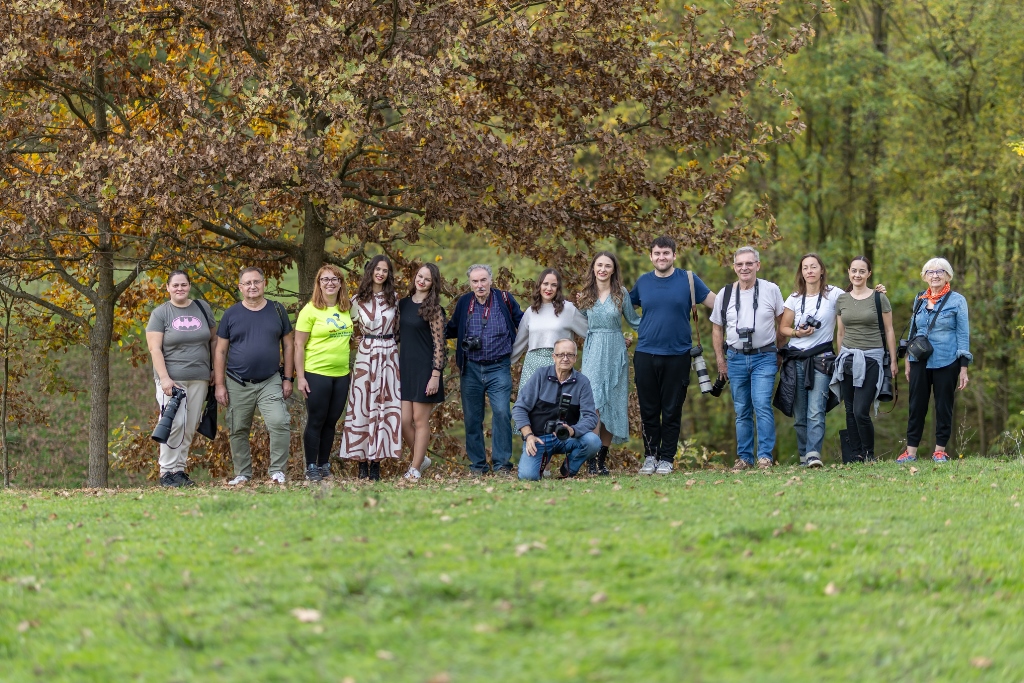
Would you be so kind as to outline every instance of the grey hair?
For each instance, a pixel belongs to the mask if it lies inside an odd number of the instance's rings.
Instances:
[[[571,343],[574,348],[575,353],[578,349],[576,342],[572,339],[568,338],[563,338],[557,340],[552,348],[555,349],[559,344],[564,343]]]
[[[255,266],[249,266],[241,269],[239,273],[239,282],[243,278],[245,274],[252,272],[256,272],[260,275],[261,279],[265,279],[264,271],[260,268]]]
[[[493,272],[491,266],[486,264],[473,264],[468,268],[467,273],[467,278],[471,277],[471,273],[475,270],[481,269],[487,272],[489,278],[493,280]]]
[[[946,272],[950,281],[954,280],[954,272],[950,263],[944,258],[936,257],[928,260],[922,268],[921,275],[922,279],[926,278],[924,273],[928,270],[942,270]]]
[[[753,254],[756,262],[760,262],[759,254],[758,250],[751,246],[744,246],[736,250],[734,257],[734,260],[744,253],[749,253]]]

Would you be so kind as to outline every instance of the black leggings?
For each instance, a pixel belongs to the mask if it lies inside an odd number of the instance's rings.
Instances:
[[[338,422],[345,410],[350,380],[350,376],[332,377],[306,372],[305,378],[309,388],[309,395],[306,402],[307,412],[307,422],[303,437],[306,464],[326,465],[329,461]]]
[[[634,357],[635,382],[642,424],[645,455],[672,463],[676,454],[681,427],[681,414],[687,391],[690,375],[691,359],[689,355],[684,356],[678,355],[669,356],[635,352]]]
[[[847,434],[853,454],[869,459],[874,457],[875,435],[871,415],[871,411],[875,398],[880,366],[873,358],[866,358],[865,378],[861,388],[854,387],[851,367],[844,367],[844,377],[841,383],[846,412]],[[847,358],[847,364],[851,362],[853,358]]]
[[[942,368],[929,369],[921,362],[910,362],[909,399],[909,409],[907,435],[907,446],[918,447],[921,441],[928,409],[930,394],[934,393],[935,405],[935,445],[945,447],[950,439],[953,416],[954,397],[959,378],[960,364],[959,359]]]

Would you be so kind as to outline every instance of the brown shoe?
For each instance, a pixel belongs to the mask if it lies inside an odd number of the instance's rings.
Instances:
[[[741,458],[737,458],[733,466],[731,471],[738,472],[746,470],[752,467],[751,465]]]
[[[763,470],[766,470],[772,468],[774,462],[769,458],[759,458],[758,461],[758,467]]]

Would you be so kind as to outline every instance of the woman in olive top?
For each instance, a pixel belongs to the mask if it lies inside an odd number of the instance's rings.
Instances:
[[[349,349],[353,326],[349,310],[351,306],[341,269],[333,265],[325,265],[318,271],[311,300],[300,312],[295,327],[295,349],[296,387],[306,398],[307,422],[303,437],[306,462],[306,480],[319,481],[330,474],[329,459],[335,435],[337,422],[344,412],[349,388]]]
[[[894,378],[897,368],[896,340],[892,325],[891,305],[886,296],[870,288],[868,282],[872,274],[870,261],[864,256],[857,256],[851,262],[848,273],[851,285],[836,301],[837,328],[836,339],[839,351],[831,384],[833,391],[840,387],[846,410],[847,433],[854,461],[871,461],[875,459],[874,446],[874,431],[871,415],[871,409],[880,391],[884,370],[885,350],[889,352],[889,370]],[[882,324],[880,330],[878,309],[876,303],[880,304]]]

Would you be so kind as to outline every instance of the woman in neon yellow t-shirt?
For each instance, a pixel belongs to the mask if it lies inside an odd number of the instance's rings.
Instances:
[[[349,355],[353,326],[349,310],[351,306],[341,269],[333,265],[325,265],[317,272],[311,301],[300,311],[295,328],[295,348],[296,387],[306,398],[307,422],[303,437],[306,462],[306,480],[319,481],[330,475],[330,456],[338,421],[345,410],[349,387]]]

